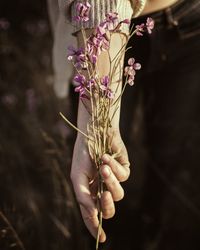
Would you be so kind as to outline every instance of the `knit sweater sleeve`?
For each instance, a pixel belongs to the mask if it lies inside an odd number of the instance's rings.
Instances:
[[[108,13],[113,12],[117,12],[119,16],[119,21],[121,21],[125,19],[131,19],[132,13],[133,15],[133,10],[131,4],[129,0],[110,0],[112,1],[104,0],[90,0],[91,7],[89,19],[89,22],[84,23],[84,28],[91,28],[95,27],[101,23],[105,18],[105,14]],[[121,29],[123,32],[127,33],[129,32],[129,28],[127,24],[122,24]],[[73,5],[71,7],[71,12],[72,16],[75,15],[76,10],[75,12],[76,2],[78,1],[74,1]],[[75,30],[80,29],[80,24],[78,23],[72,22],[72,23],[75,28]]]
[[[79,0],[68,0],[65,6],[61,3],[64,0],[58,0],[60,1],[61,9],[65,8],[65,13],[67,13],[67,18],[71,23],[74,27],[74,32],[75,32],[81,29],[81,27],[86,28],[93,28],[100,24],[105,18],[105,14],[111,12],[117,12],[119,16],[119,21],[121,21],[125,19],[131,19],[131,18],[133,14],[133,9],[130,1],[128,0],[109,0],[111,1],[105,0],[87,0],[91,5],[91,7],[89,17],[89,21],[81,24],[77,22],[73,21],[72,17],[76,15],[76,4],[81,1]],[[121,30],[126,33],[130,32],[129,31],[129,28],[127,24],[122,24]]]

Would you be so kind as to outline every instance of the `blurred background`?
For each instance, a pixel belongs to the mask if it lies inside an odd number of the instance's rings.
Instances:
[[[19,0],[10,2],[6,1],[0,1],[0,126],[0,249],[31,249],[35,250],[56,249],[85,249],[87,243],[84,233],[78,210],[75,204],[69,181],[69,173],[71,154],[71,148],[74,136],[73,131],[64,123],[59,115],[60,110],[71,117],[70,99],[59,99],[55,96],[52,85],[53,81],[52,62],[52,37],[47,10],[47,4],[45,0],[31,1]]]
[[[39,250],[75,250],[94,249],[94,241],[89,235],[82,222],[73,194],[69,176],[73,142],[75,137],[75,132],[63,122],[59,115],[60,111],[67,114],[68,118],[75,122],[77,100],[72,94],[67,98],[59,98],[54,94],[53,85],[52,54],[53,36],[51,31],[47,8],[47,2],[43,0],[28,1],[24,0],[10,1],[0,0],[0,7],[0,146],[0,250],[14,249]],[[124,185],[127,194],[124,200],[117,205],[117,212],[115,217],[109,221],[104,221],[105,229],[108,234],[108,242],[100,247],[106,250],[119,250],[157,250],[196,250],[200,249],[200,212],[199,177],[200,171],[197,167],[192,179],[185,168],[180,168],[174,171],[173,178],[170,169],[163,172],[152,163],[149,181],[145,182],[148,171],[144,167],[147,156],[145,151],[140,144],[142,140],[141,135],[137,133],[137,127],[133,127],[136,143],[134,148],[127,144],[128,150],[135,153],[134,157],[130,154],[131,160],[135,162],[134,180],[133,176]],[[123,134],[125,140],[129,135],[124,127]],[[151,190],[152,196],[146,196],[146,189]]]

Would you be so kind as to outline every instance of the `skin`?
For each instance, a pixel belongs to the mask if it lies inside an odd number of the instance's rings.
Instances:
[[[72,165],[71,178],[76,195],[77,200],[80,206],[81,213],[86,226],[92,235],[96,238],[98,226],[99,222],[97,217],[98,213],[95,201],[96,201],[95,194],[96,187],[96,183],[95,178],[96,174],[94,166],[92,163],[88,153],[87,146],[83,137],[82,138],[78,137],[75,144]],[[128,155],[124,144],[121,138],[119,130],[115,130],[114,133],[112,148],[113,152],[120,152],[119,156],[116,160],[107,154],[103,155],[102,159],[104,163],[101,168],[101,174],[104,180],[107,189],[102,196],[101,203],[103,214],[103,219],[108,219],[113,217],[115,213],[115,207],[114,202],[121,200],[124,196],[124,191],[122,187],[120,182],[126,181],[130,174]],[[104,242],[106,240],[106,236],[104,231],[101,232],[100,242]],[[91,185],[90,180],[95,180]]]
[[[78,133],[74,148],[71,172],[71,178],[78,203],[79,203],[82,216],[86,226],[92,235],[96,238],[99,223],[97,215],[98,215],[98,211],[96,205],[95,191],[97,190],[97,184],[95,180],[96,174],[96,170],[90,158],[88,150],[87,141],[82,134]],[[103,218],[108,219],[114,216],[115,212],[115,207],[114,202],[121,200],[124,195],[124,191],[120,183],[128,179],[130,172],[128,155],[124,144],[120,136],[119,125],[120,110],[119,108],[112,122],[112,131],[110,131],[108,135],[112,138],[112,151],[118,154],[118,158],[114,159],[111,155],[103,155],[102,158],[103,164],[100,171],[107,189],[103,194],[101,199],[101,203],[103,214]],[[127,39],[124,34],[114,33],[110,42],[110,48],[109,52],[111,59],[114,58],[120,49],[125,43]],[[77,125],[83,132],[87,133],[87,123],[90,118],[90,114],[86,111],[85,107],[80,100],[79,104],[77,120]],[[108,75],[110,64],[108,54],[107,52],[102,52],[98,59],[98,69],[100,76]],[[117,80],[122,79],[122,75],[123,63],[123,54],[117,70],[118,73],[113,80],[114,82]],[[79,48],[83,46],[82,34],[77,35]],[[104,242],[107,238],[103,229],[100,238],[100,242]],[[111,84],[111,89],[116,90],[116,84]],[[121,86],[116,94],[116,98],[121,92]],[[87,36],[91,31],[92,30],[87,30]],[[89,102],[88,107],[90,110]]]
[[[71,171],[71,177],[77,201],[79,203],[82,216],[86,226],[92,235],[96,238],[99,223],[97,215],[98,215],[98,210],[96,206],[96,200],[95,193],[97,186],[95,179],[96,173],[94,166],[89,155],[86,139],[82,135],[78,133],[74,147]],[[107,189],[103,194],[101,199],[101,203],[104,219],[108,219],[113,217],[115,213],[115,202],[120,201],[124,196],[124,191],[121,182],[126,181],[130,174],[129,161],[127,151],[120,134],[119,125],[120,110],[119,108],[113,121],[111,134],[113,135],[112,151],[118,153],[118,158],[114,159],[111,155],[102,155],[103,164],[101,168],[101,174]],[[87,134],[87,123],[90,117],[81,101],[80,100],[78,109],[77,124],[78,128]],[[116,33],[113,37],[110,44],[110,51],[111,58],[113,58],[126,41],[126,36],[122,34]],[[164,8],[177,1],[172,0],[164,1],[153,0],[148,2],[142,14],[144,14]],[[102,53],[98,60],[99,72],[102,76],[108,74],[109,62],[107,53]],[[77,35],[79,47],[83,47],[83,42],[81,34]],[[102,230],[100,238],[100,242],[104,242],[106,239],[106,233]],[[123,55],[121,61],[119,64],[119,69],[123,69]],[[118,79],[122,79],[122,71],[119,71]],[[114,90],[116,86],[114,84],[110,86]],[[87,33],[93,32],[92,30],[88,30]]]

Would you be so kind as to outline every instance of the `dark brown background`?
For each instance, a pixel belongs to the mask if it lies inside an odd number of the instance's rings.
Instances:
[[[69,173],[71,154],[74,137],[74,132],[66,126],[58,115],[59,111],[63,111],[73,120],[75,116],[74,101],[70,99],[58,100],[53,92],[52,85],[53,78],[51,62],[52,37],[49,24],[46,4],[45,0],[30,1],[24,0],[10,1],[0,0],[0,7],[0,210],[14,228],[27,250],[75,250],[94,249],[94,242],[83,225],[74,199],[69,178]],[[124,185],[126,189],[126,197],[123,202],[117,205],[117,215],[109,222],[104,222],[108,236],[108,242],[101,248],[108,250],[140,250],[173,250],[193,250],[200,249],[200,230],[199,187],[197,179],[193,184],[186,168],[176,169],[170,169],[164,172],[156,167],[151,171],[152,177],[149,182],[145,182],[144,164],[146,155],[140,143],[141,138],[135,137],[136,145],[134,149],[136,158],[129,154],[135,163],[135,179],[131,176],[130,180]],[[15,249],[21,249],[14,234],[0,213],[0,250]],[[150,197],[145,197],[141,190],[144,185],[157,195]],[[196,177],[200,174],[200,168],[196,168]],[[130,137],[124,131],[124,137]],[[163,190],[166,195],[162,200]],[[141,196],[144,201],[141,206]],[[131,105],[125,106],[130,109]]]

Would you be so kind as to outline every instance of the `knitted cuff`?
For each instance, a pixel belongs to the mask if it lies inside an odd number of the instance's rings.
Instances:
[[[78,31],[82,28],[94,28],[100,24],[105,18],[105,14],[111,12],[117,12],[119,16],[119,21],[121,21],[125,19],[131,19],[133,12],[130,1],[128,0],[109,0],[111,1],[105,0],[88,0],[88,1],[91,5],[91,7],[89,15],[89,21],[87,22],[81,23],[74,21],[72,17],[76,16],[76,4],[81,1],[79,0],[75,0],[71,5],[70,14],[71,12],[71,22],[74,27],[74,32]],[[129,32],[129,26],[126,24],[122,24],[121,28],[122,32],[126,33],[127,35]]]

